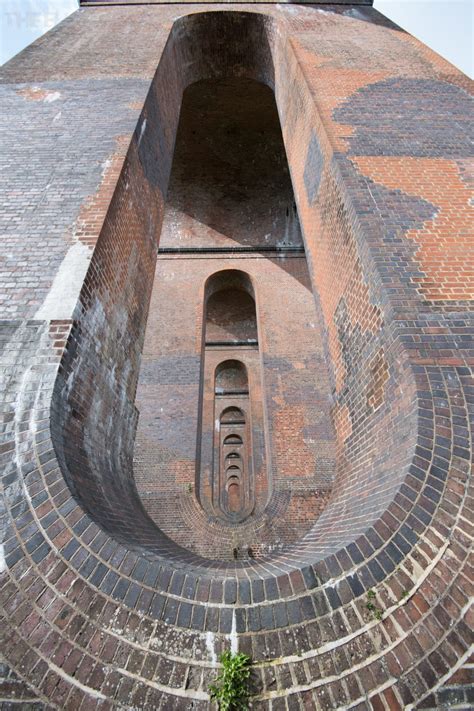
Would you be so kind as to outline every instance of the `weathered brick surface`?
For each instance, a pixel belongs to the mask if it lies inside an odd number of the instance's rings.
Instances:
[[[2,650],[6,658],[5,708],[18,696],[38,708],[209,708],[207,687],[215,672],[215,656],[233,640],[253,657],[255,701],[258,708],[359,709],[440,708],[473,704],[469,685],[472,571],[469,565],[472,512],[472,322],[468,222],[469,157],[465,123],[468,81],[455,69],[367,7],[240,6],[236,14],[227,6],[133,6],[84,7],[3,69],[8,134],[6,206],[8,244],[1,326],[3,391],[1,456],[3,476],[1,603],[3,611]],[[182,92],[193,81],[234,76],[263,81],[274,88],[313,289],[322,321],[319,333],[331,384],[327,387],[336,439],[333,453],[337,467],[330,500],[304,539],[269,556],[213,562],[170,540],[146,514],[131,473],[137,413],[134,403]],[[292,509],[282,491],[267,504],[274,519]],[[204,525],[198,505],[183,497],[190,529]],[[279,268],[261,256],[262,276]],[[187,260],[161,259],[163,270]],[[211,258],[199,264],[205,278]],[[295,279],[292,265],[282,278]]]

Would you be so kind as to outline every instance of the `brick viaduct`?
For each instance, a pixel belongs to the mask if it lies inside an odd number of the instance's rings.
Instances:
[[[209,709],[208,691],[223,649],[246,651],[252,658],[252,708],[374,710],[472,708],[471,595],[473,353],[472,82],[454,67],[374,10],[369,2],[208,4],[90,0],[2,68],[2,247],[0,275],[2,525],[0,555],[1,651],[0,705],[5,709]]]

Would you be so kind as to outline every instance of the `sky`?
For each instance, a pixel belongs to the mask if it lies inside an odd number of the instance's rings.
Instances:
[[[470,76],[474,74],[474,0],[374,0],[374,7],[443,56]],[[77,0],[0,0],[0,65],[6,61],[78,8]]]

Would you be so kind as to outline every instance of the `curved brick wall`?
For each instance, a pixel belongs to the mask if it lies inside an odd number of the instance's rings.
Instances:
[[[209,708],[206,692],[220,649],[230,646],[249,652],[254,660],[253,685],[261,708],[429,709],[469,666],[469,476],[471,435],[468,422],[470,346],[465,292],[443,283],[434,300],[429,281],[433,268],[419,244],[429,222],[445,241],[444,259],[451,270],[458,261],[458,244],[437,221],[445,207],[425,176],[451,176],[450,189],[459,196],[458,211],[467,219],[466,145],[454,136],[446,151],[427,125],[423,140],[443,153],[406,156],[403,137],[410,135],[417,92],[410,92],[383,153],[366,128],[370,117],[360,115],[360,96],[371,94],[376,106],[384,105],[388,76],[407,88],[419,74],[438,127],[458,105],[457,126],[464,126],[465,94],[455,71],[371,10],[271,8],[267,13],[204,13],[175,20],[177,9],[154,8],[89,8],[63,25],[63,38],[86,22],[94,37],[126,26],[138,11],[148,31],[157,31],[163,53],[129,147],[122,138],[95,201],[77,195],[76,237],[88,247],[97,239],[73,319],[35,304],[4,325],[8,395],[5,401],[6,518],[1,598],[5,614],[2,645],[8,664],[5,698],[20,696],[54,708]],[[194,556],[161,535],[142,507],[130,474],[136,413],[133,402],[159,231],[183,87],[215,73],[237,72],[274,86],[314,289],[327,333],[327,356],[334,372],[334,418],[338,439],[338,473],[331,500],[309,534],[297,545],[266,559],[222,564]],[[121,53],[110,55],[103,77],[115,74],[140,108],[155,55],[146,56],[141,42],[133,71],[143,79],[122,79],[132,73]],[[3,82],[42,80],[33,70],[44,49],[40,42],[26,71],[22,57],[6,68]],[[59,81],[74,63],[72,49],[53,61],[50,75]],[[132,116],[119,125],[127,97],[107,108],[117,116],[117,131],[130,136]],[[37,87],[13,88],[11,101],[37,101]],[[91,55],[85,54],[80,81],[91,81]],[[85,92],[77,83],[60,91]],[[446,85],[455,93],[446,107]],[[354,39],[365,33],[364,49]]]

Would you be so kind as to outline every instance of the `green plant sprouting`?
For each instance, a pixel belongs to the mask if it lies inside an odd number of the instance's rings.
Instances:
[[[211,700],[217,701],[220,711],[246,711],[249,694],[248,679],[249,681],[251,660],[249,656],[243,653],[233,653],[229,650],[225,650],[221,655],[219,660],[222,665],[222,669],[215,682],[210,688],[210,696]]]
[[[381,620],[383,616],[383,611],[376,606],[373,601],[375,599],[376,595],[374,591],[370,589],[367,592],[367,596],[368,600],[366,604],[367,609],[373,616],[376,620]]]

